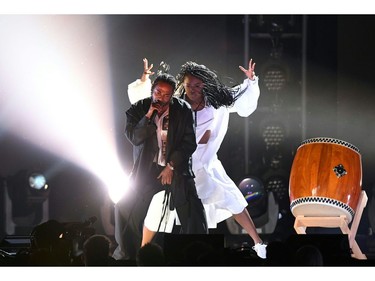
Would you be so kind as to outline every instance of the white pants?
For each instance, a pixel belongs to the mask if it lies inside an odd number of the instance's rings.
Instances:
[[[174,223],[180,224],[178,218],[176,210],[169,210],[169,204],[167,205],[167,201],[169,202],[170,198],[170,193],[168,196],[168,201],[165,197],[165,191],[161,191],[154,195],[148,209],[146,217],[144,221],[144,225],[150,230],[154,232],[160,232],[171,233],[173,229]]]

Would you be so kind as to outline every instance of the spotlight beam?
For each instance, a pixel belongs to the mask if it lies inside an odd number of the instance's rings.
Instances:
[[[0,128],[74,163],[92,172],[106,183],[110,180],[121,178],[126,179],[117,153],[114,130],[112,92],[110,82],[104,17],[88,15],[5,15],[0,17],[0,35],[2,39],[2,51],[0,55],[0,89],[1,93],[0,112]]]

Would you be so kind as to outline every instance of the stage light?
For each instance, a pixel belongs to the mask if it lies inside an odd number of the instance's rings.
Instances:
[[[5,220],[6,232],[8,235],[12,235],[16,233],[19,235],[26,235],[30,233],[31,229],[41,222],[47,220],[49,216],[49,195],[50,189],[47,184],[48,178],[42,172],[29,171],[25,169],[6,177],[4,182],[5,186]]]
[[[267,210],[267,194],[262,182],[258,178],[254,177],[246,177],[240,182],[238,186],[241,192],[248,203],[247,208],[250,214],[254,219],[264,214]]]
[[[265,146],[266,150],[273,148],[280,147],[284,142],[287,137],[288,133],[288,129],[286,125],[278,119],[278,116],[273,116],[275,117],[269,118],[260,123],[259,128],[260,128],[260,132],[266,147]]]
[[[274,65],[269,65],[267,69],[264,70],[263,74],[264,80],[264,84],[267,90],[271,92],[275,91],[279,91],[283,90],[285,86],[287,81],[286,72],[282,66],[277,64],[272,64]]]
[[[242,179],[238,185],[238,187],[248,203],[247,209],[253,221],[258,233],[268,234],[273,232],[276,226],[278,218],[278,213],[279,209],[276,201],[272,192],[268,193],[264,186],[263,182],[259,178],[252,176],[248,176]],[[226,224],[231,234],[246,234],[246,232],[232,217],[226,220]]]
[[[31,189],[42,190],[47,190],[48,188],[48,184],[47,184],[45,176],[43,174],[35,172],[36,173],[32,173],[29,177],[29,185]]]
[[[30,172],[26,170],[21,170],[12,176],[8,177],[7,182],[7,190],[13,206],[13,215],[27,215],[33,207],[37,204],[42,203],[48,198],[49,194],[49,189],[47,183],[46,177],[42,173],[38,172]]]
[[[277,199],[281,202],[287,199],[288,195],[288,184],[287,179],[279,175],[272,175],[267,179],[266,184],[266,189],[268,192],[272,192],[271,191],[275,193]]]

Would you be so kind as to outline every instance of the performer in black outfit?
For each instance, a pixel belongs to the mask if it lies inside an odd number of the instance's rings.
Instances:
[[[133,156],[134,164],[131,176],[132,185],[122,199],[115,205],[115,236],[118,246],[112,256],[116,259],[136,259],[137,252],[142,244],[142,231],[146,214],[149,219],[159,224],[159,228],[166,227],[161,225],[163,221],[170,221],[165,217],[176,210],[181,227],[181,232],[187,234],[207,234],[208,232],[203,204],[198,197],[194,181],[191,163],[191,157],[197,146],[195,136],[193,115],[189,104],[180,98],[173,97],[176,85],[176,79],[171,75],[164,73],[158,75],[151,86],[151,96],[132,105],[126,112],[127,119],[125,132],[126,136],[133,146]],[[162,208],[149,208],[150,204],[156,197],[164,199]],[[159,198],[154,205],[158,207],[160,202]]]

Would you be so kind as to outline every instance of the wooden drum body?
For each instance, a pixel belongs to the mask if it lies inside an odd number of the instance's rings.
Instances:
[[[289,187],[290,205],[291,211],[296,218],[299,215],[315,217],[331,217],[345,215],[350,223],[354,215],[359,199],[361,191],[362,179],[362,170],[361,157],[359,149],[347,142],[331,138],[314,138],[303,141],[298,148],[293,162],[290,176]]]

